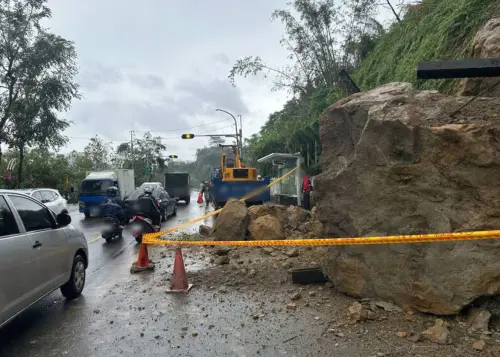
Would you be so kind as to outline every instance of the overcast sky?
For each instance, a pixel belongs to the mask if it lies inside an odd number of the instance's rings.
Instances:
[[[126,0],[88,0],[84,1],[48,0],[54,15],[49,24],[52,31],[74,41],[79,55],[80,70],[79,79],[85,99],[74,102],[72,110],[64,115],[75,124],[65,133],[72,139],[68,149],[82,150],[89,138],[97,134],[115,143],[130,139],[130,130],[140,137],[149,129],[154,135],[165,137],[164,143],[168,146],[168,154],[177,154],[182,159],[192,159],[196,149],[205,145],[208,139],[180,140],[181,133],[214,134],[234,131],[233,119],[225,114],[214,112],[217,107],[242,115],[244,137],[257,132],[270,113],[280,109],[286,100],[286,93],[271,92],[269,78],[237,79],[237,88],[232,87],[227,77],[233,63],[244,56],[258,55],[276,67],[286,63],[286,54],[278,43],[283,33],[282,24],[269,21],[272,10],[284,6],[285,1],[273,0],[233,1],[228,0],[194,1],[145,0],[141,2]]]

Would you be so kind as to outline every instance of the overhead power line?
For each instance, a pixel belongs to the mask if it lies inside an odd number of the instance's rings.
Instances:
[[[82,140],[90,140],[94,137],[78,137],[69,136],[67,137],[71,139]],[[130,142],[130,139],[121,139],[117,140],[113,139],[109,139],[105,141],[116,142]],[[213,136],[217,136],[218,133],[216,131],[224,130],[227,128],[219,128],[214,131],[211,131],[204,134],[213,134]],[[161,138],[163,140],[169,140],[180,139],[179,135],[174,137],[158,137]]]
[[[225,119],[223,120],[222,120],[205,124],[184,128],[176,129],[164,130],[160,131],[164,133],[169,132],[174,132],[190,130],[211,125],[229,121],[233,119]],[[144,133],[148,131],[137,131],[139,132],[143,132]],[[149,131],[152,132],[160,132],[158,131]],[[231,126],[235,125],[232,122]]]

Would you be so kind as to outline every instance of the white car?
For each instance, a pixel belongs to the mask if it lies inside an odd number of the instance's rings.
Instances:
[[[142,184],[141,183],[140,189],[149,188],[153,190],[159,188],[163,188],[162,184],[159,182],[146,182]]]
[[[34,198],[42,203],[54,212],[56,215],[60,213],[64,210],[68,210],[67,202],[61,195],[58,190],[42,188],[38,188],[36,189],[20,189],[15,191],[22,193]]]

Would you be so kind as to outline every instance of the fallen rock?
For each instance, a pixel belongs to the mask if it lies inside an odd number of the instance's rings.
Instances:
[[[297,257],[299,256],[299,252],[298,248],[292,248],[288,250],[284,253],[289,257]]]
[[[291,297],[291,300],[298,300],[302,297],[300,292],[298,292],[294,293]]]
[[[252,220],[248,228],[252,240],[281,240],[285,238],[282,226],[278,218],[270,215],[265,215]]]
[[[447,96],[434,91],[417,91],[409,83],[391,83],[367,92],[357,93],[330,106],[320,118],[321,158],[322,173],[315,177],[315,190],[317,194],[317,218],[322,224],[324,237],[350,237],[437,233],[495,229],[500,226],[500,192],[497,187],[500,171],[500,98],[479,98],[451,118],[447,113],[466,102],[468,98]],[[395,303],[400,306],[408,305],[413,310],[441,315],[456,314],[480,296],[500,294],[500,242],[493,241],[469,241],[434,244],[410,244],[331,247],[322,264],[325,273],[339,291],[355,297],[370,297]]]
[[[376,301],[375,304],[376,306],[381,308],[389,312],[402,312],[403,310],[397,306],[391,303],[382,301]]]
[[[415,334],[411,334],[407,339],[412,342],[417,342],[421,339],[422,335],[421,333],[413,333]]]
[[[404,331],[400,331],[396,332],[396,335],[401,338],[405,338],[408,337],[408,332]]]
[[[212,227],[205,225],[200,225],[199,228],[199,234],[205,236],[211,235]]]
[[[215,240],[221,241],[238,240],[245,240],[248,225],[250,221],[250,216],[245,203],[235,199],[230,199],[225,205],[223,210],[218,214],[213,227],[212,234]]]
[[[440,319],[436,319],[434,326],[430,327],[422,332],[422,337],[427,340],[434,343],[441,344],[451,344],[452,341],[449,330],[447,328],[444,324],[444,321]]]
[[[274,253],[274,248],[270,247],[265,247],[261,249],[263,250],[262,251],[266,254],[271,255],[269,254]]]
[[[357,302],[355,302],[349,307],[349,311],[348,315],[351,320],[355,322],[357,322],[365,320],[373,320],[376,318],[376,314],[372,311],[364,307],[361,303]]]
[[[291,229],[298,229],[300,225],[308,221],[311,217],[311,212],[296,206],[290,206],[287,208],[287,212],[289,216],[288,223]]]
[[[317,208],[315,205],[311,210],[311,217],[314,221],[316,219],[317,209]]]
[[[230,258],[226,255],[224,256],[220,256],[215,260],[216,264],[221,265],[225,265],[230,263]]]
[[[477,340],[479,341],[475,341],[472,346],[474,350],[482,351],[486,345],[486,342],[483,340]]]
[[[288,224],[289,216],[287,212],[287,207],[279,204],[269,203],[261,205],[254,205],[249,207],[248,210],[252,220],[256,219],[263,216],[270,215],[278,219],[283,226],[285,226]]]
[[[292,310],[296,310],[297,306],[295,303],[288,303],[286,306],[287,309]]]
[[[472,42],[472,58],[479,59],[483,59],[500,58],[500,18],[495,18],[488,21],[476,34]],[[473,96],[480,95],[484,97],[500,97],[500,86],[496,86],[487,90],[485,90],[499,80],[498,76],[490,78],[468,78],[461,80],[459,94],[465,96]]]
[[[484,331],[488,331],[488,326],[490,319],[492,315],[488,310],[481,308],[471,308],[468,313],[467,324],[470,327],[475,330]]]

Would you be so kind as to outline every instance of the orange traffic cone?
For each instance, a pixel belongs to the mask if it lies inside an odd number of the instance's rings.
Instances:
[[[176,253],[174,263],[174,269],[172,277],[171,286],[167,292],[171,292],[173,293],[178,292],[182,292],[187,293],[192,288],[193,284],[188,284],[188,281],[185,269],[181,248],[176,248]]]
[[[143,243],[141,243],[139,252],[137,262],[133,263],[130,272],[133,273],[151,270],[153,270],[155,266],[149,259],[147,245]]]

